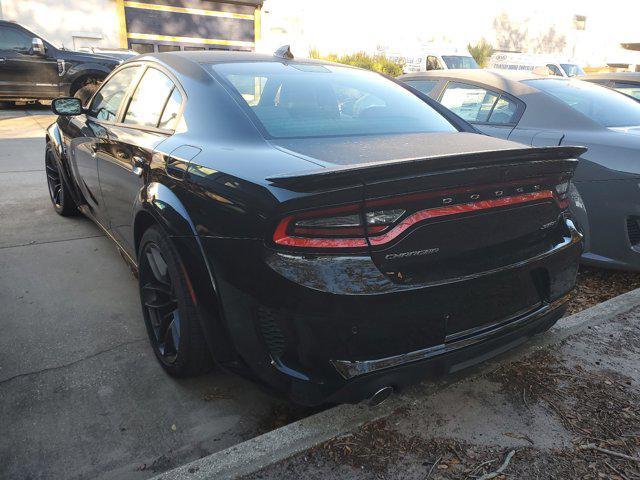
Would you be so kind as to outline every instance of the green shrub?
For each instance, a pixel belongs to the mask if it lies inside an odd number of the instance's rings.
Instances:
[[[494,49],[492,45],[488,43],[485,39],[482,39],[475,45],[468,44],[468,49],[478,65],[482,68],[486,67],[487,64],[491,56],[494,52]]]
[[[389,58],[382,54],[371,55],[364,52],[358,52],[350,54],[346,54],[341,56],[332,53],[325,56],[320,55],[317,49],[310,49],[310,58],[319,59],[349,65],[382,73],[393,77],[397,77],[403,73],[403,64]]]

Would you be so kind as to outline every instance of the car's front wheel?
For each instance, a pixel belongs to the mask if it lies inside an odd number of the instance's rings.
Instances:
[[[51,201],[55,210],[59,215],[66,216],[76,215],[78,211],[75,202],[70,193],[67,185],[63,178],[51,144],[47,144],[45,154],[45,168],[47,180],[47,184]]]
[[[87,83],[80,88],[74,93],[74,97],[79,98],[81,101],[83,106],[88,107],[88,103],[90,99],[100,86],[100,84],[96,83]]]
[[[156,226],[152,226],[144,232],[141,240],[138,255],[140,294],[145,324],[155,355],[165,370],[172,375],[181,377],[202,374],[211,369],[213,362],[199,322],[198,312],[186,272],[175,248],[164,231]]]

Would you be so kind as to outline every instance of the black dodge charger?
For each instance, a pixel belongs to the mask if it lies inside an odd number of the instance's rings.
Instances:
[[[167,372],[179,376],[203,373],[215,363],[287,393],[294,402],[310,405],[331,402],[378,401],[393,390],[421,379],[455,371],[506,349],[548,328],[563,314],[576,277],[582,239],[567,211],[567,190],[581,147],[532,148],[477,134],[472,127],[420,93],[375,73],[325,62],[294,59],[285,48],[272,56],[235,52],[185,52],[145,55],[128,61],[115,70],[84,107],[77,98],[57,98],[52,107],[59,117],[46,134],[46,166],[49,190],[55,210],[62,216],[82,212],[103,229],[137,273],[144,319],[155,354]]]

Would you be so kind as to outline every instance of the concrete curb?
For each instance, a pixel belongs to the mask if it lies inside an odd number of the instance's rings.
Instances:
[[[337,436],[347,433],[363,424],[389,415],[394,411],[413,400],[413,395],[411,390],[404,394],[394,396],[375,409],[364,405],[340,405],[303,419],[159,475],[152,480],[173,480],[230,479],[253,473],[267,466],[315,446]],[[533,339],[522,346],[512,351],[480,365],[448,377],[444,380],[421,385],[419,394],[423,397],[430,395],[473,374],[478,374],[494,370],[499,364],[508,363],[537,349],[557,344],[569,337],[595,325],[604,323],[609,319],[640,306],[640,288],[614,298],[571,316],[563,318],[546,334]]]

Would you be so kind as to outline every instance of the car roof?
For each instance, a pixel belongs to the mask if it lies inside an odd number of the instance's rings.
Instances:
[[[494,69],[452,69],[448,70],[435,70],[424,72],[417,72],[404,75],[398,78],[403,81],[410,79],[441,79],[465,82],[465,81],[478,83],[501,90],[516,96],[537,92],[538,90],[531,86],[522,82],[528,80],[533,80],[549,78],[545,76],[533,73],[529,71],[517,71]]]
[[[582,80],[598,79],[607,80],[624,80],[635,81],[640,82],[640,72],[612,72],[608,73],[604,73],[590,74],[579,77],[578,78]]]

